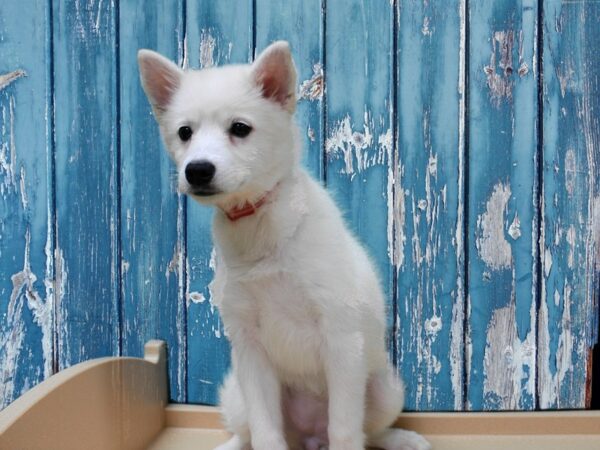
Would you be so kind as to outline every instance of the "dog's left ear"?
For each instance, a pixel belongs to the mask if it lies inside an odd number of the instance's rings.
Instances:
[[[289,44],[285,41],[276,41],[264,50],[259,56],[253,64],[252,73],[256,83],[261,89],[264,97],[275,101],[281,105],[284,109],[291,113],[295,112],[296,104],[296,97],[295,93],[296,85],[296,71],[290,50]]]

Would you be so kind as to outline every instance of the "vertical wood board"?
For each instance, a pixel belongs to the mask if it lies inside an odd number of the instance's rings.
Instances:
[[[535,381],[537,237],[537,175],[536,98],[535,55],[537,10],[535,0],[524,0],[516,2],[481,1],[469,3],[469,75],[468,218],[468,255],[469,261],[467,327],[467,407],[472,410],[495,410],[534,409],[536,402]]]
[[[34,1],[26,8],[15,2],[1,2],[0,7],[0,410],[21,394],[53,373],[53,292],[52,288],[54,239],[52,217],[52,129],[52,101],[49,9],[45,1]]]
[[[464,2],[454,1],[443,5],[425,2],[400,2],[398,36],[398,163],[395,182],[396,238],[398,273],[397,303],[399,329],[397,333],[399,365],[406,387],[406,408],[413,410],[460,410],[463,406],[463,312],[464,308],[463,239],[463,144],[464,80],[460,64],[464,56],[464,46],[457,45],[464,37]]]
[[[175,183],[176,175],[163,144],[148,101],[142,89],[137,61],[137,51],[141,48],[153,49],[175,61],[181,59],[183,44],[183,10],[181,1],[166,4],[141,1],[120,2],[119,11],[119,79],[121,119],[120,124],[120,160],[121,198],[120,209],[121,243],[122,353],[128,355],[142,355],[145,342],[151,339],[161,339],[167,342],[171,401],[186,401],[185,358],[186,323],[183,287],[184,237],[178,235],[178,202]]]
[[[114,1],[53,1],[53,22],[55,100],[56,222],[57,243],[56,254],[56,308],[58,343],[58,368],[62,369],[84,360],[101,356],[119,354],[119,269],[118,246],[119,224],[118,199],[120,187],[117,169],[118,161],[118,127],[116,63],[118,56],[116,49],[116,14]]]
[[[600,2],[564,2],[548,0],[544,3],[543,18],[543,136],[544,140],[543,171],[542,275],[541,286],[542,295],[539,316],[538,378],[540,405],[542,409],[565,408],[582,408],[589,404],[589,374],[590,350],[597,340],[598,320],[598,289],[600,226],[600,124],[598,115],[600,110],[600,55],[597,50],[600,39]]]

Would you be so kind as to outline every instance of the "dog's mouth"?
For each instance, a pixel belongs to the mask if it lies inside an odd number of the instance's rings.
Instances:
[[[210,188],[195,188],[190,191],[191,195],[202,197],[207,197],[215,195],[220,193],[220,191]]]

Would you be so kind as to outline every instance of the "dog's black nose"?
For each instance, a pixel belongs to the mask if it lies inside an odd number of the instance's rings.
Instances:
[[[206,161],[195,161],[188,164],[185,169],[185,173],[186,179],[191,186],[201,187],[206,186],[210,183],[214,176],[216,169],[214,165],[210,162]]]

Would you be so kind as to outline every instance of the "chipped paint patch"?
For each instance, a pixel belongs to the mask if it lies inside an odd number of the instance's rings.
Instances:
[[[512,54],[514,42],[514,33],[511,29],[507,31],[495,31],[491,39],[492,45],[492,51],[489,65],[484,67],[483,71],[486,75],[491,101],[494,106],[499,107],[503,99],[512,100],[512,91],[513,87],[512,74],[513,70],[512,65]],[[498,52],[500,57],[499,63],[497,62],[498,56]]]
[[[484,356],[484,401],[487,409],[514,410],[521,408],[521,399],[523,391],[533,397],[535,393],[535,379],[533,375],[535,368],[535,336],[534,332],[529,332],[524,341],[519,340],[516,327],[515,303],[511,302],[508,306],[495,310],[487,329],[486,344]]]
[[[14,123],[15,123],[14,110],[15,104],[14,97],[10,96],[8,111],[3,106],[2,111],[2,121],[3,125],[1,131],[3,136],[8,133],[8,139],[3,139],[0,143],[0,171],[4,173],[4,180],[0,185],[0,196],[8,192],[17,190],[16,175],[16,169],[17,165]],[[9,127],[7,131],[5,125],[8,121]]]
[[[4,89],[13,82],[19,78],[24,77],[26,76],[26,72],[23,70],[19,69],[5,74],[0,74],[0,90]]]
[[[313,65],[313,74],[311,78],[302,82],[299,87],[298,98],[299,100],[306,99],[311,101],[320,100],[322,99],[324,90],[324,76],[322,64],[318,63]]]
[[[207,300],[206,299],[203,293],[194,291],[195,292],[190,292],[187,297],[188,302],[194,303],[196,304],[203,303]]]
[[[592,205],[593,210],[592,213],[592,222],[591,220],[592,232],[593,246],[595,246],[595,266],[596,270],[600,270],[600,194],[594,198]]]
[[[371,131],[373,125],[368,113],[364,113],[363,132],[353,130],[350,116],[348,115],[338,122],[330,136],[327,138],[325,148],[329,158],[337,157],[340,153],[344,160],[344,166],[341,171],[342,174],[353,176],[375,165],[384,163],[386,158],[385,148],[379,147],[373,152],[368,151],[372,146],[374,139],[373,135]]]
[[[498,183],[494,186],[494,190],[486,204],[486,212],[478,216],[477,224],[478,232],[476,243],[479,255],[489,268],[496,270],[510,268],[512,260],[512,254],[511,247],[505,237],[504,228],[508,202],[511,195],[511,191],[509,186],[502,183]]]
[[[564,168],[565,174],[565,187],[570,197],[572,197],[575,191],[576,185],[577,168],[576,155],[574,150],[571,148],[566,151],[565,158],[565,164]]]
[[[430,24],[431,20],[430,17],[426,16],[423,19],[423,24],[421,30],[421,31],[424,36],[428,36],[431,37],[433,33],[432,29],[430,28]]]
[[[42,335],[42,349],[44,364],[44,377],[48,377],[51,373],[52,361],[52,304],[47,298],[45,302],[35,288],[37,277],[31,269],[30,254],[31,235],[29,229],[26,231],[23,269],[11,276],[13,288],[9,300],[5,324],[0,335],[0,359],[2,363],[0,370],[0,407],[4,407],[14,399],[15,391],[15,379],[13,378],[16,373],[25,334],[23,318],[23,308],[26,303],[32,315],[33,320],[40,328]]]
[[[171,273],[178,274],[181,266],[183,257],[181,248],[179,240],[178,240],[175,245],[172,258],[167,265],[165,272],[165,276],[168,280]]]
[[[216,39],[212,35],[209,30],[202,29],[200,39],[199,56],[200,68],[206,68],[214,66],[214,58],[216,46]]]
[[[569,245],[567,260],[567,264],[569,269],[573,269],[575,265],[575,253],[577,241],[577,235],[576,230],[574,225],[570,225],[566,233],[566,240]]]
[[[560,408],[560,388],[568,373],[574,369],[572,360],[574,339],[572,328],[571,311],[571,300],[572,289],[569,284],[565,283],[562,295],[562,314],[560,324],[560,334],[558,338],[558,347],[554,356],[550,354],[551,343],[551,331],[557,327],[555,323],[550,324],[549,319],[548,306],[546,301],[542,301],[539,316],[539,340],[538,344],[539,352],[538,364],[539,374],[539,393],[540,405],[542,409]],[[558,291],[558,306],[560,306],[561,295]],[[555,291],[555,305],[557,300]]]
[[[442,328],[442,318],[434,314],[431,318],[425,320],[425,325],[424,323],[426,333],[431,336],[435,338]]]
[[[511,224],[509,228],[508,233],[512,238],[514,240],[516,240],[520,238],[521,234],[520,225],[520,221],[518,217],[518,215],[515,211],[515,215]]]

